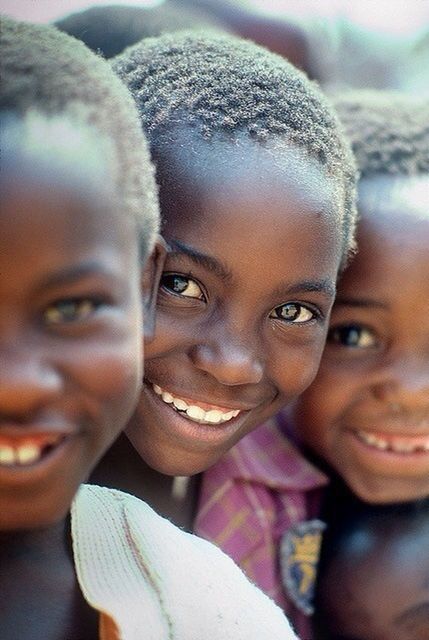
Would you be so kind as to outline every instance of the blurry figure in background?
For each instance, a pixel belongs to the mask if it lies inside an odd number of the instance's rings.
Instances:
[[[301,11],[294,3],[289,12],[287,0],[274,12],[264,11],[264,3],[257,4],[230,0],[173,0],[182,6],[202,8],[227,24],[239,35],[251,39],[284,56],[331,92],[342,90],[346,88],[365,88],[385,89],[416,94],[429,93],[428,71],[429,65],[429,25],[427,21],[407,33],[389,32],[388,28],[371,28],[357,23],[345,6],[343,13],[338,7],[335,12],[324,3],[318,3],[311,12],[305,10],[305,2]],[[393,4],[390,10],[395,11]]]
[[[211,14],[197,7],[188,8],[177,5],[173,2],[165,2],[154,7],[142,7],[131,5],[117,5],[95,6],[66,16],[55,21],[55,27],[82,41],[92,50],[101,54],[106,58],[111,58],[120,53],[127,47],[138,42],[143,38],[157,36],[165,32],[172,32],[192,28],[229,31],[222,21]]]
[[[194,531],[215,542],[231,555],[262,588],[269,589],[289,612],[293,602],[298,610],[292,619],[301,631],[311,607],[318,548],[325,523],[320,521],[322,503],[330,501],[328,483],[339,475],[362,501],[377,503],[411,501],[429,496],[429,360],[427,354],[429,339],[429,262],[428,257],[429,235],[429,101],[384,92],[358,92],[337,100],[338,111],[353,147],[361,174],[358,205],[361,218],[358,228],[358,252],[339,280],[337,298],[333,308],[327,342],[317,377],[289,411],[284,411],[245,438],[203,475],[200,504]]]
[[[315,600],[314,633],[316,640],[427,640],[429,636],[429,498],[417,502],[392,505],[369,505],[358,501],[353,495],[341,493],[332,507],[333,513],[327,518],[332,522],[324,535]]]

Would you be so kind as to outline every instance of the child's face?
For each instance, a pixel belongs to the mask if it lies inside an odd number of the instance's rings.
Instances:
[[[360,192],[360,210],[362,218],[358,235],[359,253],[340,281],[337,300],[332,314],[327,345],[316,380],[297,403],[294,420],[298,434],[313,451],[339,473],[358,496],[368,502],[385,502],[410,501],[429,494],[429,211],[427,205],[429,178],[380,177],[362,181]]]
[[[411,526],[408,533],[397,537],[387,530],[382,537],[373,538],[370,532],[357,531],[330,567],[319,585],[324,612],[320,638],[332,640],[427,640],[429,636],[429,548],[428,539],[429,531],[427,525],[418,531]]]
[[[247,141],[236,149],[218,142],[198,150],[198,161],[187,153],[161,160],[161,205],[164,222],[163,233],[170,247],[162,279],[158,302],[156,336],[146,349],[144,390],[139,408],[126,432],[144,460],[159,471],[170,474],[189,475],[207,469],[243,436],[265,420],[307,387],[316,373],[324,343],[340,257],[340,232],[332,212],[332,196],[328,180],[307,160],[297,161],[293,153],[282,151],[283,167],[278,170],[269,152]],[[173,167],[170,178],[163,162]]]
[[[55,158],[33,156],[31,164],[18,155],[12,161],[2,160],[2,203],[0,221],[0,530],[12,530],[44,527],[64,517],[79,485],[128,419],[137,399],[142,374],[140,274],[134,223],[121,220],[98,176],[89,167],[85,178],[74,175],[73,166],[58,168]]]

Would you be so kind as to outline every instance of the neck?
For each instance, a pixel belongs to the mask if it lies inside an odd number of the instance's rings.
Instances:
[[[0,532],[0,564],[7,558],[9,562],[19,560],[25,557],[25,562],[36,560],[50,559],[60,556],[70,556],[71,552],[70,546],[70,532],[68,519],[64,519],[46,528],[14,531],[4,531]]]
[[[125,434],[121,435],[99,463],[92,475],[90,481],[91,483],[118,489],[134,495],[148,503],[159,514],[170,519],[177,525],[191,531],[198,496],[199,480],[197,476],[191,477],[186,488],[186,495],[181,495],[174,483],[174,477],[162,474],[149,467],[141,458]]]

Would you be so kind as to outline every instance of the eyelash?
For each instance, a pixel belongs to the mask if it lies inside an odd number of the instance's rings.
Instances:
[[[207,297],[204,292],[201,284],[189,274],[169,273],[165,272],[161,278],[161,289],[169,293],[178,297],[193,300],[199,300],[203,302],[207,302]],[[288,302],[275,308],[270,314],[270,317],[278,320],[287,324],[302,325],[306,325],[314,321],[319,321],[323,319],[322,313],[316,309],[298,302]],[[298,322],[294,319],[281,318],[276,312],[288,306],[295,307],[299,313],[303,310],[308,311],[312,316],[305,321]],[[179,286],[180,281],[186,288],[194,284],[201,292],[200,296],[190,296],[180,292],[174,291],[173,286]],[[169,278],[172,282],[171,286],[165,285]]]
[[[207,297],[204,292],[202,285],[194,278],[189,274],[169,273],[167,272],[162,274],[161,279],[161,289],[167,292],[171,295],[191,300],[198,300],[203,302],[207,302]],[[174,291],[173,286],[179,287],[180,280],[184,284],[186,284],[186,288],[193,285],[200,290],[200,296],[185,295],[182,291]],[[172,282],[172,286],[167,286],[166,283],[170,279]]]
[[[300,325],[307,325],[311,323],[323,320],[323,315],[320,310],[305,304],[297,302],[289,302],[278,306],[270,313],[270,317],[281,321],[287,324]],[[286,307],[295,307],[298,313],[303,310],[304,310],[311,314],[311,317],[303,321],[297,322],[295,318],[291,319],[282,317],[276,313]]]

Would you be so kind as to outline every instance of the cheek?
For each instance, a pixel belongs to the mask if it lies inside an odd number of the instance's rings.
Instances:
[[[137,401],[143,374],[142,367],[143,355],[140,345],[135,339],[123,338],[118,338],[109,344],[98,344],[92,348],[88,347],[78,352],[74,351],[69,371],[71,377],[75,384],[87,398],[88,406],[92,407],[93,414],[97,416],[97,421],[102,421],[103,425],[119,431],[124,425]]]
[[[184,349],[193,340],[194,342],[198,330],[197,323],[189,317],[185,319],[170,316],[164,311],[157,309],[155,333],[154,337],[149,341],[145,343],[144,349],[145,353],[145,363],[152,358],[160,357],[172,351]]]
[[[323,346],[322,341],[320,345],[308,346],[305,347],[301,345],[297,347],[289,349],[287,353],[283,353],[279,360],[279,352],[269,356],[272,362],[277,362],[275,370],[272,369],[277,385],[281,392],[291,400],[304,392],[313,381],[317,373]]]

